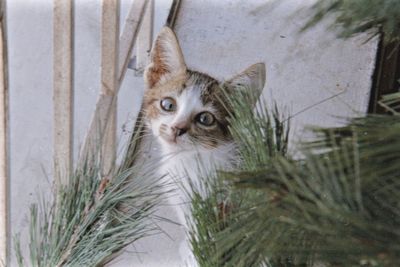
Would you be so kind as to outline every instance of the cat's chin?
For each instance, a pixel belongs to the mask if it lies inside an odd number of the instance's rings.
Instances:
[[[176,140],[169,138],[161,136],[158,139],[158,140],[161,145],[161,146],[166,148],[171,149],[175,148],[175,150],[181,146],[180,142],[177,140]]]
[[[178,144],[177,140],[171,138],[165,137],[161,135],[162,136],[158,136],[160,137],[158,138],[160,142],[164,145],[177,146]]]
[[[188,145],[184,142],[181,140],[177,140],[169,139],[165,137],[160,136],[158,139],[159,142],[162,148],[165,152],[176,153],[191,150],[193,149],[193,146]]]

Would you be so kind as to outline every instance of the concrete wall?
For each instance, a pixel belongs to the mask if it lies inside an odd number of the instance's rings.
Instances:
[[[227,78],[256,62],[265,62],[267,67],[267,84],[263,94],[269,103],[275,101],[293,115],[292,123],[295,140],[308,137],[303,130],[305,125],[333,126],[343,122],[342,118],[366,113],[376,50],[376,40],[363,45],[364,38],[359,37],[344,41],[339,39],[322,24],[300,35],[299,30],[309,15],[302,8],[310,6],[312,1],[283,0],[279,1],[255,0],[250,1],[238,0],[213,1],[209,0],[183,0],[176,28],[188,66],[220,78]],[[13,235],[19,232],[26,233],[28,222],[28,206],[38,200],[38,192],[49,192],[52,177],[52,0],[7,0],[10,74],[10,113],[11,231]],[[75,119],[74,140],[75,156],[83,139],[95,106],[100,86],[100,5],[98,0],[76,1],[75,28]],[[128,250],[148,253],[126,255],[116,262],[115,266],[177,266],[176,248],[172,240],[164,236],[145,240]],[[128,126],[135,118],[143,92],[142,77],[136,76],[129,70],[120,93],[118,114],[120,139],[122,145],[127,135],[122,129],[126,122]],[[165,19],[170,1],[157,0],[156,9],[156,33]],[[130,1],[121,1],[121,22],[127,11]],[[183,238],[183,234],[175,229],[168,228],[177,239]],[[167,215],[170,210],[164,209],[159,212]]]
[[[250,1],[232,0],[219,1],[205,0],[190,0],[183,2],[176,28],[187,63],[191,67],[222,78],[227,78],[257,62],[265,62],[267,69],[267,81],[264,90],[264,98],[270,103],[275,102],[293,116],[292,125],[294,140],[308,136],[303,130],[305,125],[334,126],[343,122],[343,118],[365,113],[368,105],[372,75],[375,60],[377,41],[374,40],[365,44],[366,36],[362,36],[345,41],[337,38],[334,32],[328,31],[326,25],[319,25],[301,34],[300,30],[310,17],[310,7],[314,1],[278,0],[254,0]]]

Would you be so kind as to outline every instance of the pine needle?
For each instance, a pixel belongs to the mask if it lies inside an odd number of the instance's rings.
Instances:
[[[131,139],[131,143],[122,159],[122,163],[114,175],[107,177],[101,177],[101,162],[92,159],[102,157],[94,157],[82,159],[80,165],[69,180],[69,184],[56,188],[56,199],[45,200],[40,204],[31,205],[30,228],[29,259],[24,258],[19,236],[15,237],[15,249],[19,266],[34,266],[43,267],[66,266],[102,266],[120,254],[123,248],[139,239],[152,234],[158,233],[159,229],[151,222],[159,218],[148,219],[152,216],[155,207],[161,200],[163,183],[155,180],[156,176],[150,162],[149,166],[135,166],[142,128],[139,121]]]
[[[327,17],[332,16],[334,17],[333,27],[339,28],[340,36],[346,38],[361,33],[369,33],[371,37],[378,35],[382,32],[386,42],[396,41],[400,40],[400,23],[399,19],[400,15],[400,2],[396,0],[319,0],[314,5],[312,9],[313,13],[312,17],[306,25],[303,30],[312,27]]]
[[[400,181],[400,116],[373,115],[350,120],[344,128],[314,129],[317,139],[300,146],[303,158],[293,159],[283,151],[287,142],[287,129],[280,122],[284,121],[275,110],[272,117],[270,111],[253,111],[243,103],[242,97],[231,100],[238,105],[233,118],[231,131],[239,145],[242,164],[236,171],[220,173],[215,183],[212,179],[206,180],[209,197],[194,195],[192,211],[194,219],[191,236],[192,246],[201,266],[315,266],[318,262],[328,266],[396,266],[400,260]],[[393,95],[382,100],[397,104],[399,97]]]

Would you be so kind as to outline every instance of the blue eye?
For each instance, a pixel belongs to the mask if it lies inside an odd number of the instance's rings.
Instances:
[[[209,112],[203,112],[199,114],[198,114],[196,118],[197,122],[205,126],[210,126],[214,124],[215,120],[215,119],[214,115]]]
[[[168,112],[172,112],[176,110],[176,104],[175,100],[169,97],[168,97],[166,98],[165,98],[160,101],[160,105],[163,110]]]

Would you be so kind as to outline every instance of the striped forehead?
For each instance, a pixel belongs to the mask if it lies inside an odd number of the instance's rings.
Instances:
[[[218,81],[211,77],[205,74],[193,71],[188,71],[188,76],[185,85],[186,89],[190,91],[197,91],[199,94],[199,96],[203,102],[205,105],[208,99],[207,95],[208,96],[212,94],[214,89],[218,83]]]
[[[201,91],[199,90],[194,89],[196,88],[186,87],[177,98],[178,110],[178,114],[182,111],[186,113],[189,112],[200,111],[204,109],[204,105],[201,99]]]
[[[178,94],[177,98],[178,110],[178,114],[186,117],[191,116],[188,114],[194,114],[203,111],[207,111],[214,112],[215,108],[210,100],[210,96],[215,86],[218,82],[214,79],[207,75],[198,72],[192,71],[188,71],[187,76],[183,90]]]

